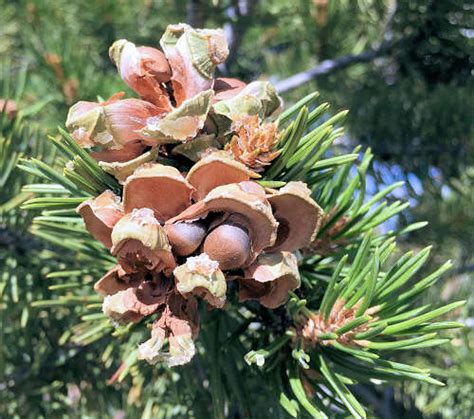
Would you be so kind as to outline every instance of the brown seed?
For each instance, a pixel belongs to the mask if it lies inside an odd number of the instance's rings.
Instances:
[[[203,251],[208,254],[211,259],[217,261],[222,270],[236,269],[243,266],[249,257],[251,249],[251,244],[249,235],[247,229],[241,225],[228,221],[216,227],[206,238],[203,247]]]
[[[206,228],[203,224],[198,222],[188,223],[184,223],[168,224],[164,227],[171,245],[175,254],[182,256],[186,256],[190,255],[197,250],[205,236],[206,232]]]

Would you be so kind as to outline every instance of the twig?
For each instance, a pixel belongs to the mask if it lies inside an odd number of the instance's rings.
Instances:
[[[275,84],[276,89],[280,94],[298,87],[321,76],[341,70],[358,63],[364,63],[373,61],[374,59],[387,54],[392,48],[393,44],[382,43],[378,48],[369,50],[356,55],[351,54],[332,59],[324,60],[318,65],[308,70],[296,74],[286,79],[280,81]]]
[[[275,86],[278,92],[281,93],[291,90],[319,77],[327,74],[342,70],[355,64],[370,62],[377,58],[387,54],[392,50],[394,46],[392,26],[393,20],[397,10],[397,0],[390,0],[388,7],[384,27],[383,36],[383,40],[377,48],[371,49],[355,55],[351,54],[332,59],[325,60],[313,68],[296,74],[286,79],[277,82]]]

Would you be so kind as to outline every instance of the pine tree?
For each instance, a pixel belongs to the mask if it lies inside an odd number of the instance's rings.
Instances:
[[[445,330],[461,327],[456,321],[438,319],[461,306],[463,301],[446,305],[428,304],[420,306],[416,302],[450,267],[449,261],[429,274],[417,274],[429,258],[430,248],[401,254],[395,240],[408,232],[424,227],[425,223],[415,223],[400,231],[385,231],[381,225],[407,208],[407,203],[389,202],[390,194],[400,185],[394,184],[370,197],[366,196],[366,178],[373,157],[370,148],[363,153],[358,146],[349,154],[335,154],[334,142],[344,134],[342,125],[347,114],[345,110],[328,117],[329,104],[321,102],[315,92],[285,110],[275,121],[280,133],[271,165],[266,166],[258,183],[269,190],[278,190],[292,181],[303,181],[309,186],[311,196],[325,213],[315,241],[301,253],[299,264],[301,287],[291,292],[288,303],[276,309],[269,309],[253,301],[238,303],[235,288],[230,285],[226,310],[200,310],[202,331],[197,343],[197,355],[190,364],[172,369],[161,364],[151,367],[137,359],[137,345],[145,340],[149,332],[144,322],[116,327],[101,311],[102,301],[90,284],[114,265],[115,261],[104,246],[90,236],[75,209],[81,203],[108,190],[121,195],[122,185],[98,164],[63,128],[43,146],[54,146],[59,154],[22,159],[18,167],[38,180],[23,186],[24,193],[34,193],[35,197],[23,202],[22,209],[35,214],[30,230],[36,237],[50,243],[54,249],[65,248],[66,254],[75,256],[47,276],[60,282],[51,287],[52,297],[38,299],[32,305],[42,313],[66,312],[68,325],[60,341],[82,346],[84,352],[100,353],[101,369],[114,369],[112,383],[132,382],[128,401],[139,406],[143,417],[172,416],[220,417],[289,416],[331,417],[346,414],[364,418],[368,411],[353,394],[360,384],[407,380],[440,385],[428,370],[413,366],[409,357],[403,364],[397,360],[398,351],[411,351],[439,345],[449,341]],[[183,166],[183,158],[172,155],[151,157],[170,165]],[[5,147],[12,143],[4,140]]]
[[[188,1],[194,5],[187,10],[185,2],[168,1],[145,2],[139,7],[133,3],[108,1],[92,5],[84,0],[71,5],[62,0],[0,2],[0,54],[12,60],[12,68],[1,72],[16,75],[7,89],[2,79],[0,98],[20,97],[18,109],[29,109],[14,125],[4,118],[0,151],[2,188],[0,194],[1,210],[0,269],[2,273],[2,366],[0,416],[45,417],[77,414],[96,417],[122,409],[135,418],[150,398],[149,409],[159,406],[189,406],[188,401],[178,401],[172,389],[164,396],[140,378],[106,385],[122,358],[115,353],[103,365],[97,354],[113,341],[107,336],[86,346],[68,339],[84,307],[69,302],[49,308],[31,307],[32,301],[57,299],[58,286],[65,294],[70,283],[88,281],[89,289],[104,269],[92,270],[93,277],[57,278],[49,272],[81,269],[94,263],[77,252],[36,238],[26,231],[33,215],[40,213],[17,208],[45,182],[13,167],[17,157],[33,157],[53,166],[62,174],[63,162],[46,136],[57,136],[56,125],[64,122],[69,105],[80,99],[95,100],[97,95],[106,98],[124,86],[113,74],[105,52],[112,40],[123,37],[148,45],[156,45],[157,37],[169,22],[206,18],[206,26],[226,26],[235,37],[233,56],[222,70],[250,81],[258,77],[276,79],[313,67],[320,59],[363,55],[385,38],[385,24],[390,14],[388,4],[399,6],[393,20],[394,49],[381,51],[375,66],[363,64],[321,77],[284,97],[288,104],[317,87],[324,99],[351,108],[344,136],[323,153],[324,159],[347,151],[358,141],[373,146],[374,158],[365,174],[366,202],[376,193],[373,184],[402,179],[407,183],[384,197],[388,205],[401,196],[410,198],[411,206],[375,228],[375,234],[421,219],[429,219],[429,228],[393,232],[401,249],[388,259],[397,260],[401,253],[435,243],[431,256],[410,283],[429,274],[450,257],[455,265],[439,282],[419,295],[418,306],[469,297],[471,290],[469,274],[472,269],[469,201],[472,189],[468,170],[461,186],[456,179],[439,178],[438,167],[444,175],[462,175],[471,153],[461,153],[456,174],[448,171],[452,158],[449,149],[459,152],[451,138],[462,139],[463,147],[469,147],[469,103],[462,71],[457,71],[453,80],[426,87],[424,79],[440,66],[447,77],[452,73],[444,64],[465,55],[468,40],[463,31],[468,13],[463,13],[464,1],[446,2],[436,8],[435,2],[379,2],[319,2],[318,10],[307,0],[292,3],[276,0],[270,2]],[[392,360],[431,369],[435,377],[448,384],[444,387],[413,381],[356,385],[350,389],[370,412],[381,416],[397,402],[402,415],[412,400],[425,415],[470,416],[469,391],[472,381],[469,372],[471,330],[467,327],[449,344],[426,350],[392,352]],[[252,388],[252,405],[262,390],[251,382],[260,370],[255,366],[249,371],[239,364],[240,377]],[[399,163],[410,172],[414,170],[423,184],[422,198],[410,173],[400,173]],[[469,316],[471,307],[457,309],[449,317],[456,319]],[[346,176],[355,176],[362,159],[356,158]],[[246,343],[245,352],[263,347],[269,342]],[[202,397],[205,412],[211,398],[205,388],[197,397]],[[406,155],[420,135],[423,146],[411,155]],[[423,49],[429,49],[430,61],[418,59]],[[28,77],[24,79],[19,68],[28,65]],[[21,193],[20,186],[31,183],[36,186]],[[423,41],[412,39],[433,30]],[[325,283],[316,286],[316,293],[325,291]],[[444,47],[431,43],[441,36]],[[328,119],[327,108],[318,124]],[[393,160],[386,162],[387,146]],[[264,339],[252,328],[253,338]],[[178,369],[165,376],[177,377]],[[401,108],[408,100],[412,108]],[[356,248],[347,250],[353,258]],[[77,388],[83,396],[77,402]],[[186,414],[176,407],[177,416]],[[130,389],[128,401],[122,396]],[[201,7],[206,13],[193,13]],[[320,105],[319,99],[309,110]],[[142,387],[145,393],[136,397]],[[431,25],[433,19],[442,24]]]

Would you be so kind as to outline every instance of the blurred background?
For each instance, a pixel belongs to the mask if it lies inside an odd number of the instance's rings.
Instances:
[[[28,233],[30,216],[13,208],[29,195],[20,189],[28,175],[14,168],[21,155],[36,155],[48,163],[54,157],[43,139],[64,123],[69,106],[79,100],[96,100],[126,89],[108,58],[108,48],[115,39],[125,38],[137,44],[156,46],[168,23],[186,22],[196,27],[224,27],[232,50],[226,64],[219,68],[220,73],[248,81],[259,79],[272,81],[288,104],[315,90],[332,106],[330,112],[349,108],[346,135],[336,145],[342,152],[361,144],[375,153],[375,161],[367,186],[369,195],[398,180],[405,183],[390,198],[406,200],[411,204],[401,217],[386,226],[387,230],[425,219],[429,226],[405,235],[402,247],[416,249],[432,242],[435,252],[428,269],[450,258],[455,267],[426,298],[426,302],[468,298],[468,303],[462,321],[467,325],[450,346],[420,354],[419,365],[430,366],[447,385],[443,389],[410,383],[358,394],[379,417],[472,417],[474,410],[474,297],[474,197],[473,78],[474,4],[463,0],[139,0],[35,0],[0,0],[0,99],[13,98],[17,108],[5,109],[0,125],[0,296],[0,417],[139,417],[146,414],[146,400],[136,396],[147,383],[128,382],[107,384],[115,369],[101,362],[104,346],[99,343],[86,347],[64,345],[77,320],[72,310],[31,309],[31,301],[47,299],[54,288],[54,280],[44,278],[49,270],[74,266],[76,255],[48,246]],[[22,112],[21,125],[10,127],[8,113]],[[161,390],[156,384],[148,397]]]

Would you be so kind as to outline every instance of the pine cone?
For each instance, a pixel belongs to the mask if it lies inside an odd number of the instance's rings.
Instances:
[[[275,159],[280,154],[279,150],[275,149],[278,139],[276,123],[269,123],[259,124],[259,118],[256,114],[251,116],[244,116],[233,124],[234,135],[227,147],[235,159],[241,162],[256,171],[261,171]]]

